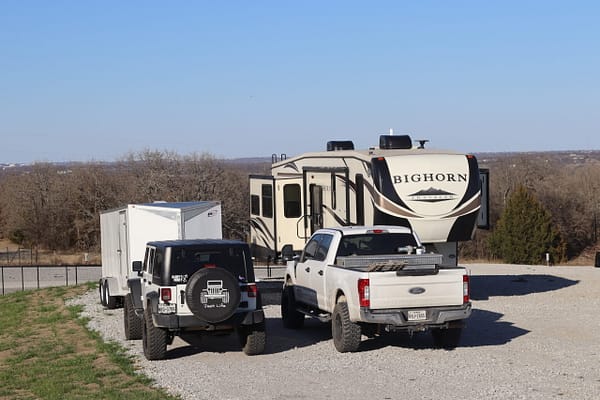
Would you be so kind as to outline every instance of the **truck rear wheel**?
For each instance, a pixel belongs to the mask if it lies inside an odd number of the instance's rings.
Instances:
[[[349,317],[348,305],[343,297],[336,305],[333,311],[332,318],[332,335],[335,348],[340,352],[352,352],[357,351],[361,341],[361,329],[360,325],[351,321]]]
[[[237,331],[241,344],[243,348],[243,352],[247,355],[255,355],[263,353],[265,348],[266,343],[265,322],[249,326],[240,326]]]
[[[294,294],[293,287],[285,284],[282,291],[281,304],[281,311],[283,326],[289,329],[297,329],[301,328],[304,324],[305,316],[300,312],[296,310],[297,305]]]
[[[434,341],[434,345],[439,348],[450,349],[456,348],[459,344],[462,332],[462,327],[452,328],[445,329],[435,328],[431,330],[431,333]]]
[[[149,360],[157,360],[164,359],[166,355],[167,339],[167,331],[161,328],[155,327],[153,323],[150,307],[148,306],[144,312],[144,328],[142,332],[143,349],[145,357]]]
[[[128,340],[137,340],[142,338],[143,332],[143,320],[135,314],[135,311],[133,306],[133,302],[131,298],[131,294],[126,294],[124,298],[124,307],[123,311],[124,319],[124,324],[125,338]]]

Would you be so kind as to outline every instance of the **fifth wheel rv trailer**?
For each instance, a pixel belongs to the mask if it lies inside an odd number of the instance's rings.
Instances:
[[[222,239],[221,204],[216,201],[199,201],[197,202],[178,202],[174,203],[160,202],[141,204],[131,204],[117,209],[100,212],[102,272],[102,277],[100,281],[100,297],[102,305],[108,308],[114,308],[122,304],[123,296],[129,292],[127,280],[138,274],[132,271],[132,261],[143,260],[147,242],[163,240],[196,239]]]
[[[274,260],[301,251],[306,241],[318,228],[354,225],[396,225],[408,227],[416,231],[428,250],[443,254],[445,265],[457,265],[457,242],[471,239],[477,225],[487,225],[486,215],[479,215],[482,204],[482,182],[487,183],[487,174],[480,182],[480,172],[476,158],[472,155],[424,148],[425,140],[415,146],[408,135],[381,135],[378,147],[355,151],[353,141],[331,141],[327,143],[327,151],[302,154],[291,158],[274,156],[270,175],[250,175],[250,240],[254,256],[261,259]]]

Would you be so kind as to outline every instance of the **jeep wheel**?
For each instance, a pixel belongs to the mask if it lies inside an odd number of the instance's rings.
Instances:
[[[297,329],[301,328],[304,324],[305,316],[295,308],[297,307],[293,287],[286,284],[283,288],[282,292],[281,301],[281,311],[283,326],[289,329]]]
[[[160,328],[154,326],[150,309],[149,306],[145,309],[143,322],[144,328],[142,332],[143,349],[145,357],[149,360],[157,360],[164,359],[166,355],[167,339],[167,330]]]
[[[135,311],[133,306],[133,302],[131,298],[131,294],[126,294],[124,297],[124,310],[123,308],[124,322],[125,338],[128,340],[137,340],[142,338],[143,324],[143,320],[135,314]]]
[[[350,321],[348,307],[344,297],[343,296],[335,306],[332,317],[332,335],[335,348],[340,352],[353,352],[357,350],[361,341],[361,328],[359,324]]]
[[[459,344],[462,332],[462,328],[458,327],[459,328],[447,328],[449,329],[432,328],[431,332],[434,342],[435,347],[440,348],[448,349],[452,349],[456,348]]]
[[[255,355],[263,353],[265,348],[266,342],[266,337],[265,326],[264,322],[250,326],[240,326],[237,331],[240,341],[243,348],[243,352],[247,355]]]
[[[196,317],[210,323],[216,323],[224,321],[231,317],[238,308],[241,296],[238,280],[228,271],[222,268],[203,268],[192,275],[187,283],[185,297],[188,307]]]

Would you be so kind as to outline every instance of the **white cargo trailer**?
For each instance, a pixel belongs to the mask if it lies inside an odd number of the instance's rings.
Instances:
[[[144,204],[132,204],[116,209],[100,212],[102,273],[99,286],[101,303],[108,308],[115,308],[122,304],[123,296],[128,293],[127,279],[138,274],[132,271],[132,261],[143,260],[147,241],[190,239],[222,239],[222,233],[221,204],[216,201],[200,201],[198,202],[184,202],[172,203],[160,202]]]

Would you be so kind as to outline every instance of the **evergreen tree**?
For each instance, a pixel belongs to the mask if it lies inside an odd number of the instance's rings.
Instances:
[[[563,261],[566,253],[566,245],[559,232],[553,225],[551,215],[535,197],[524,186],[519,186],[509,198],[502,215],[498,221],[497,225],[489,240],[489,245],[492,252],[496,257],[502,258],[504,262],[518,264],[539,264],[545,262],[545,254],[550,253],[551,261],[555,263]]]

